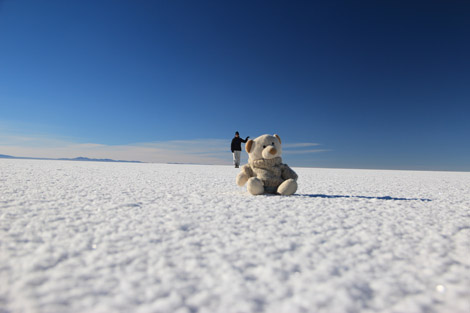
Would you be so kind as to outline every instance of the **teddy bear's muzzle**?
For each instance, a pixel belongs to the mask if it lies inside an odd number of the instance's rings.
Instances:
[[[267,147],[262,151],[262,154],[263,158],[268,159],[274,158],[277,154],[277,149],[271,146]]]

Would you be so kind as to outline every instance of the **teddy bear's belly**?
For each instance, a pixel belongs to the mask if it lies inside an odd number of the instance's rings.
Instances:
[[[281,171],[279,168],[275,167],[274,168],[269,170],[263,169],[255,169],[254,171],[258,179],[262,180],[266,188],[267,187],[277,187],[284,181],[281,177]]]

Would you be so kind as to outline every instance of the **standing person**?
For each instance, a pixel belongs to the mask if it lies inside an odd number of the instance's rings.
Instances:
[[[247,136],[245,140],[239,137],[239,132],[237,131],[235,132],[235,136],[232,140],[231,145],[231,150],[233,154],[233,157],[235,168],[239,168],[240,163],[241,147],[241,143],[246,143],[248,140],[249,136]]]

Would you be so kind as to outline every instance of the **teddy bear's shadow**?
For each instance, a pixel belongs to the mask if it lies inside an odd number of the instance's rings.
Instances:
[[[431,199],[423,198],[406,198],[396,197],[384,196],[380,197],[366,196],[341,195],[335,195],[315,194],[294,194],[293,196],[301,197],[318,198],[355,198],[366,199],[385,200],[406,201],[426,201],[424,202],[432,201]]]

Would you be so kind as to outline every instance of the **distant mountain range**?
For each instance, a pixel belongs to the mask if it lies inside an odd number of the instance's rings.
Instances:
[[[103,159],[96,159],[84,157],[68,158],[45,158],[25,157],[19,157],[7,155],[0,154],[0,158],[13,159],[20,159],[41,160],[55,160],[76,161],[81,161],[102,162],[114,162],[135,163],[143,163],[145,162],[137,161],[127,161],[123,160]]]

